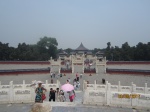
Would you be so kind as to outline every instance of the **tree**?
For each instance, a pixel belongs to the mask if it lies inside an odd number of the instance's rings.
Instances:
[[[44,36],[46,37],[40,38],[40,41],[37,42],[38,49],[40,53],[41,57],[41,60],[47,60],[51,57],[56,58],[57,48],[58,44],[56,38],[48,37]]]
[[[105,55],[108,60],[112,60],[112,56],[111,53],[112,55],[111,50],[111,43],[109,41],[107,44],[107,47],[105,51]]]
[[[71,48],[68,48],[64,50],[69,54],[70,54],[71,51],[72,53],[72,49]]]
[[[128,42],[124,42],[126,43],[122,44],[121,55],[123,61],[128,61],[132,60],[131,57],[131,53],[130,55],[131,51],[130,53],[131,50],[129,45]]]

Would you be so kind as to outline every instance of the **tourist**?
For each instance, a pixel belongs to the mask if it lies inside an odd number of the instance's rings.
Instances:
[[[60,76],[60,75],[59,72],[56,76],[57,80]]]
[[[59,88],[57,88],[56,91],[56,101],[59,101],[59,94],[60,96],[59,92]]]
[[[55,77],[55,72],[53,75],[54,79]]]
[[[76,77],[73,81],[73,85],[76,81],[77,83],[77,81]]]
[[[51,79],[51,84],[53,84],[53,79]]]
[[[69,84],[71,82],[70,78],[68,78]]]
[[[54,90],[52,89],[54,88],[51,88],[49,94],[49,101],[53,100],[55,103],[55,95],[56,91]]]
[[[75,91],[73,90],[68,92],[69,94],[70,103],[71,102],[73,102],[75,98]]]
[[[78,71],[76,74],[76,80],[78,76]]]
[[[76,83],[76,88],[79,89],[80,88],[80,84],[78,80]]]
[[[51,79],[53,77],[53,73],[51,71],[50,77],[51,75]]]
[[[80,77],[81,79],[83,74],[81,72]]]
[[[59,96],[59,100],[60,102],[64,102],[66,99],[66,98],[63,91],[61,90],[60,89]]]
[[[66,82],[68,85],[70,83],[68,79]]]
[[[103,77],[102,82],[102,84],[105,84],[105,79]]]
[[[77,72],[76,77],[77,81],[79,81],[79,76]]]
[[[60,77],[62,77],[62,74],[60,74]]]
[[[36,95],[35,100],[35,102],[39,103],[43,103],[43,99],[44,101],[43,96],[45,96],[44,92],[45,91],[47,90],[43,87],[42,86],[42,82],[40,81],[36,82],[38,83],[38,86],[35,91]],[[45,97],[45,98],[46,98],[47,97]]]
[[[74,88],[76,91],[77,83],[76,79],[73,83]]]

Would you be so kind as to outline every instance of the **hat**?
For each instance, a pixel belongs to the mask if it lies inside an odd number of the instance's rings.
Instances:
[[[43,82],[41,81],[37,81],[37,84],[43,84]]]

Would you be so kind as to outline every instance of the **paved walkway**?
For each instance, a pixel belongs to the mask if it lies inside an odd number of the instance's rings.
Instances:
[[[51,101],[52,108],[52,112],[149,112],[149,110],[138,110],[127,108],[119,108],[115,107],[101,106],[97,106],[81,105],[75,105],[75,103],[65,103],[61,102],[61,103],[54,102],[52,103]],[[28,111],[32,108],[30,107],[34,104],[1,104],[0,107],[0,112],[30,112]],[[63,105],[60,105],[61,104]]]

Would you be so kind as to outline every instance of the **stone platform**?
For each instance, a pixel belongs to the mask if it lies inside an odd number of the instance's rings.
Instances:
[[[140,110],[125,108],[110,107],[104,106],[96,106],[80,105],[76,105],[73,103],[68,103],[70,102],[66,103],[68,102],[62,103],[64,104],[60,106],[61,103],[54,102],[56,103],[50,103],[52,106],[52,112],[149,112],[149,110]],[[33,104],[2,104],[4,105],[0,105],[0,112],[29,112]]]

